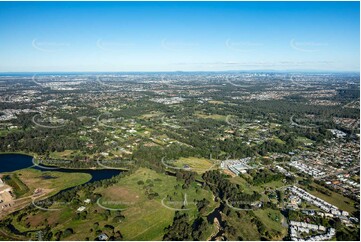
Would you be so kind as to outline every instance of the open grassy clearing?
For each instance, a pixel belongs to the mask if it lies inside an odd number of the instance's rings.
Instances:
[[[13,191],[16,197],[17,198],[18,198],[29,192],[29,188],[20,180],[17,174],[12,173],[12,174],[5,175],[3,178],[6,183],[13,188]]]
[[[274,181],[259,185],[260,186],[254,186],[250,184],[243,178],[239,176],[236,176],[229,179],[229,180],[234,183],[240,185],[243,191],[249,193],[255,191],[261,193],[265,191],[266,190],[273,190],[277,188],[285,186],[287,184],[285,184],[281,181]]]
[[[237,184],[241,187],[242,191],[249,193],[254,191],[253,185],[252,187],[244,178],[243,178],[239,176],[235,176],[231,178],[228,179],[231,181],[231,182]]]
[[[178,167],[181,168],[190,167],[186,169],[188,169],[191,171],[193,171],[199,173],[203,173],[208,170],[217,168],[213,161],[209,160],[209,159],[193,157],[188,157],[186,158],[181,158],[170,164],[172,166]]]
[[[237,216],[233,210],[231,216],[227,216],[226,220],[234,227],[237,231],[238,238],[232,238],[232,240],[236,240],[255,241],[260,240],[260,236],[258,232],[257,227],[251,220],[252,219],[248,214],[248,213],[244,211],[240,211],[240,217]]]
[[[315,187],[318,187],[326,190],[330,192],[331,193],[331,197],[315,190],[314,191],[308,190],[307,191],[306,187],[302,186],[301,187],[311,194],[320,198],[333,205],[337,206],[339,209],[344,210],[350,213],[354,212],[356,210],[353,205],[355,202],[352,200],[328,189],[324,187],[314,183],[310,184]]]
[[[41,171],[30,168],[25,169],[12,172],[30,189],[21,196],[27,196],[32,195],[36,188],[46,189],[50,189],[55,193],[61,190],[78,185],[82,184],[90,180],[91,176],[85,173],[70,173],[54,171]]]
[[[43,207],[46,203],[41,201],[48,196],[53,195],[61,190],[78,185],[83,184],[92,178],[89,174],[81,173],[68,173],[53,171],[46,171],[44,172],[30,168],[25,169],[14,172],[19,178],[28,188],[28,192],[22,195],[22,197],[17,201],[15,206],[25,206],[31,203],[32,201],[31,197],[36,189],[40,188],[43,192],[39,198],[34,198],[36,203],[39,207]],[[17,222],[14,219],[14,226],[21,232],[29,230],[29,227],[41,228],[48,224],[52,225],[58,222],[58,217],[63,214],[62,209],[66,207],[66,204],[57,203],[50,207],[61,210],[46,211],[42,210],[38,210],[39,213],[36,213],[28,216],[21,222]],[[29,226],[25,225],[29,223]]]
[[[143,239],[154,240],[161,239],[164,233],[164,228],[172,223],[175,209],[181,209],[186,196],[188,205],[186,208],[192,218],[194,218],[197,212],[195,204],[196,200],[206,199],[212,201],[212,194],[200,188],[196,184],[192,184],[190,188],[186,189],[181,188],[182,182],[178,182],[175,177],[160,174],[145,168],[140,168],[133,174],[122,179],[115,185],[99,192],[103,194],[104,202],[108,201],[110,203],[122,205],[127,205],[127,209],[122,212],[126,218],[122,226],[122,231],[125,239],[134,240],[145,240]],[[146,189],[151,189],[151,191],[159,195],[154,199],[150,200],[146,194]],[[216,205],[212,202],[209,211]],[[172,197],[172,201],[167,200],[167,196]]]
[[[288,231],[287,228],[282,226],[282,222],[284,218],[278,210],[266,209],[259,209],[261,210],[245,211],[233,211],[225,218],[229,224],[230,224],[237,230],[236,236],[239,237],[229,238],[232,240],[244,240],[249,241],[269,239],[274,240],[282,240],[286,235]],[[254,219],[258,219],[264,226],[263,231],[268,231],[262,236],[256,223]]]
[[[223,101],[211,100],[209,101],[208,102],[208,103],[213,104],[224,104],[224,102]]]
[[[52,159],[70,159],[70,157],[77,153],[79,153],[78,151],[72,150],[65,150],[61,152],[51,152],[50,154]]]
[[[281,144],[285,144],[285,142],[277,137],[274,137],[273,140],[278,143]]]
[[[148,119],[161,116],[161,115],[165,115],[164,114],[163,112],[152,112],[150,113],[144,114],[139,117],[139,118],[144,119]]]
[[[254,212],[255,214],[269,230],[273,230],[278,231],[282,233],[282,237],[276,239],[281,240],[287,233],[287,228],[283,227],[282,224],[283,219],[285,219],[284,217],[279,210],[275,210],[267,208],[268,209],[264,209],[256,210]]]
[[[196,112],[195,115],[196,116],[200,118],[207,119],[212,119],[220,121],[226,121],[227,116],[215,114],[205,114],[200,112]]]
[[[198,184],[194,182],[188,188],[182,189],[183,180],[177,181],[176,177],[158,173],[149,169],[144,168],[140,168],[133,174],[124,177],[117,183],[105,188],[97,188],[94,192],[102,195],[99,201],[101,207],[95,202],[86,205],[83,201],[88,198],[84,192],[78,192],[78,199],[68,204],[55,203],[48,208],[60,210],[51,211],[35,210],[35,212],[28,214],[19,221],[15,218],[13,224],[20,231],[26,231],[36,229],[43,229],[48,225],[52,226],[54,235],[57,231],[63,231],[68,228],[72,228],[75,233],[61,239],[72,240],[85,240],[87,237],[92,240],[99,235],[98,229],[111,235],[113,230],[107,233],[104,225],[112,225],[115,231],[120,231],[124,240],[162,240],[164,233],[164,228],[172,224],[174,214],[176,209],[181,209],[186,196],[187,204],[182,208],[190,209],[183,211],[188,213],[192,222],[198,214],[196,206],[196,201],[205,198],[211,202],[206,212],[212,211],[217,205],[213,200],[212,193],[201,188]],[[86,219],[81,219],[76,210],[81,206],[85,206],[85,212]],[[115,220],[118,212],[125,218]],[[150,198],[149,194],[157,193],[159,195]],[[209,234],[213,231],[210,228]],[[172,200],[168,200],[171,196]],[[109,208],[108,212],[105,208]]]
[[[296,141],[299,142],[300,142],[304,144],[312,143],[312,144],[315,142],[305,137],[298,136],[300,137],[297,137]]]

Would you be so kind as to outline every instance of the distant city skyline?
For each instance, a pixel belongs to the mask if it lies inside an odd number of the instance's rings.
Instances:
[[[0,56],[0,72],[161,72],[184,71],[333,71],[359,71],[360,61],[360,10],[359,2],[353,2],[34,2],[0,2],[0,31],[1,35]]]

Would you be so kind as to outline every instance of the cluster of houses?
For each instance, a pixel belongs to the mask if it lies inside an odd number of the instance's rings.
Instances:
[[[314,216],[316,215],[319,216],[323,218],[333,218],[334,216],[334,215],[330,213],[326,213],[321,211],[307,210],[302,210],[302,214],[303,213],[307,215]]]
[[[318,180],[322,181],[330,188],[345,196],[355,199],[359,199],[359,183],[352,178],[352,174],[359,172],[359,163],[358,165],[360,147],[358,142],[332,139],[330,140],[326,140],[326,144],[319,146],[316,151],[307,151],[307,150],[299,152],[297,156],[294,156],[289,165],[304,173],[309,175]]]
[[[335,129],[329,129],[330,132],[338,138],[344,138],[346,137],[346,133],[345,133],[342,131]]]
[[[293,186],[289,187],[289,189],[292,193],[296,195],[302,199],[314,205],[327,212],[327,213],[331,213],[332,215],[339,216],[347,216],[349,215],[347,211],[342,211],[337,207],[331,204],[330,204],[323,200],[317,197],[310,194],[304,190],[295,186]]]
[[[302,222],[290,221],[290,226],[294,227],[297,230],[301,232],[304,232],[309,233],[310,230],[314,231],[318,231],[325,232],[326,230],[325,226],[313,224]]]
[[[328,228],[326,233],[326,227],[322,226],[311,224],[300,222],[291,221],[290,224],[290,236],[292,241],[323,241],[332,239],[335,236],[336,232],[334,228]],[[310,231],[311,230],[317,232],[323,232],[323,234],[320,234],[303,238],[299,235],[302,233],[309,233]]]
[[[286,176],[292,176],[292,174],[282,167],[277,165],[275,166],[278,171]]]
[[[292,161],[290,164],[290,166],[294,167],[302,172],[307,174],[315,178],[317,178],[326,175],[326,173],[325,172],[318,169],[309,165],[310,164],[305,164],[299,161]]]
[[[221,168],[223,169],[227,169],[229,170],[236,175],[238,175],[241,173],[243,174],[247,172],[248,169],[250,169],[250,167],[247,163],[251,161],[251,157],[246,157],[248,158],[245,158],[237,160],[225,160],[221,162]]]
[[[349,129],[355,127],[358,123],[359,125],[359,120],[350,118],[343,118],[337,117],[333,117],[333,120],[335,124],[342,125],[342,126],[347,128]],[[359,106],[360,105],[359,101],[358,104],[355,105],[355,108]]]
[[[353,187],[359,188],[360,186],[360,184],[352,180],[348,179],[345,178],[343,174],[339,174],[338,176],[337,174],[338,179],[343,183],[347,184]],[[327,185],[327,182],[326,183]]]
[[[16,119],[18,114],[23,113],[37,112],[35,111],[37,110],[25,109],[3,109],[2,111],[1,109],[0,121],[7,121],[9,120]]]
[[[291,240],[296,241],[301,240],[305,240],[300,234],[305,233],[309,234],[311,230],[312,231],[324,233],[326,232],[326,228],[325,227],[321,225],[311,224],[303,222],[290,221],[289,223],[290,227],[289,226]],[[317,236],[321,236],[323,237],[318,240],[325,240],[326,238],[322,236],[325,236],[329,233],[321,235],[317,235]],[[307,240],[315,240],[314,237],[316,236],[311,236],[306,239]]]
[[[291,236],[291,240],[296,241],[323,241],[332,239],[332,237],[334,237],[336,233],[336,230],[333,228],[329,228],[327,231],[327,233],[318,235],[312,236],[305,238],[299,238],[296,236]]]
[[[359,221],[356,217],[348,217],[343,215],[341,216],[337,216],[341,221],[343,224],[349,227],[354,227],[353,223],[358,225]],[[315,213],[322,218],[333,218],[334,216],[333,214],[329,213],[324,213],[319,211]],[[345,214],[349,214],[346,212],[342,213]]]
[[[170,104],[177,104],[183,102],[185,99],[181,97],[173,97],[169,98],[154,98],[150,100],[158,103],[167,104],[169,105]]]

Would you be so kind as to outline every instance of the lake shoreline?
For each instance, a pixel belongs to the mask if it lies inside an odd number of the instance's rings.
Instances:
[[[90,170],[94,171],[99,170],[114,170],[125,171],[129,171],[129,169],[127,168],[110,168],[112,167],[106,168],[101,168],[93,167],[83,168],[85,167],[78,168],[62,166],[51,166],[47,165],[37,164],[34,162],[33,161],[33,165],[29,167],[27,167],[25,168],[40,167],[40,168],[44,167],[44,169],[49,168],[49,170],[53,169],[54,170],[59,169],[78,170]],[[34,155],[23,152],[0,152],[0,156],[3,155],[22,155],[31,157],[33,160],[38,158]],[[1,174],[1,170],[0,172]]]

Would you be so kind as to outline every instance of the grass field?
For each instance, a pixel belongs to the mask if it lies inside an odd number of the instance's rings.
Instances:
[[[239,218],[233,211],[231,215],[227,217],[227,221],[237,230],[237,235],[241,237],[243,239],[241,240],[249,241],[260,240],[260,236],[257,229],[256,224],[252,223],[251,218],[248,214],[248,213],[244,211],[240,211],[241,216]],[[233,240],[239,240],[239,238],[230,238]]]
[[[181,189],[181,183],[177,182],[175,177],[168,176],[143,168],[139,168],[135,173],[128,177],[123,178],[119,183],[113,186],[99,192],[103,194],[104,200],[115,205],[117,201],[121,207],[125,205],[129,207],[123,212],[126,218],[122,226],[122,231],[125,240],[161,240],[164,233],[164,228],[171,224],[175,211],[169,208],[181,209],[184,201],[184,197],[187,196],[188,206],[185,207],[193,219],[197,213],[195,204],[195,200],[200,200],[205,197],[212,202],[212,194],[200,188],[194,183],[189,189]],[[153,191],[159,194],[155,199],[149,200],[145,193],[144,186],[150,186]],[[210,211],[216,206],[213,202],[208,210]],[[172,201],[164,198],[171,195]],[[140,185],[137,182],[145,183]]]
[[[285,235],[287,234],[288,230],[287,228],[282,226],[283,217],[281,213],[277,210],[267,209],[259,209],[261,210],[247,211],[238,211],[239,216],[233,210],[230,214],[226,219],[228,223],[232,225],[237,231],[236,235],[240,237],[228,238],[231,240],[240,240],[240,239],[248,241],[262,240],[260,236],[261,236],[256,225],[253,221],[253,216],[257,217],[262,223],[266,228],[267,231],[269,231],[268,236],[271,236],[267,239],[276,240],[282,240]]]
[[[315,142],[305,137],[298,136],[300,137],[297,137],[296,141],[301,142],[305,144],[306,143],[313,143]]]
[[[209,101],[208,102],[208,103],[215,104],[224,104],[224,102],[223,101],[211,100]]]
[[[23,183],[30,189],[25,193],[21,195],[24,196],[32,195],[36,188],[49,189],[53,190],[55,192],[71,187],[82,184],[86,182],[92,178],[89,174],[81,173],[68,173],[53,171],[47,171],[43,172],[33,169],[29,168],[13,172],[13,175],[17,176],[21,181]]]
[[[285,144],[285,142],[277,137],[274,137],[273,140],[278,143],[281,144]]]
[[[61,190],[78,185],[83,184],[92,178],[89,174],[81,173],[66,173],[54,171],[49,171],[43,172],[30,168],[20,170],[7,174],[9,175],[17,177],[19,181],[27,187],[27,191],[21,194],[20,199],[18,196],[13,209],[19,209],[28,205],[32,202],[32,196],[34,193],[35,189],[40,188],[43,192],[40,197],[35,198],[36,204],[44,198],[55,194]],[[15,227],[22,232],[30,229],[24,225],[27,223],[35,228],[43,228],[48,223],[53,223],[57,222],[57,216],[63,212],[62,210],[52,211],[46,211],[38,210],[38,213],[28,217],[26,223],[14,222]],[[57,203],[57,207],[67,207],[63,203],[61,206]],[[39,207],[42,207],[41,203]]]
[[[94,202],[86,205],[83,201],[88,198],[85,192],[79,190],[77,198],[72,203],[59,205],[54,203],[50,208],[58,208],[59,210],[46,211],[40,210],[30,213],[23,217],[19,221],[15,218],[12,223],[19,231],[23,231],[44,229],[47,225],[51,225],[53,234],[60,230],[63,231],[67,228],[72,228],[75,233],[61,239],[70,240],[86,240],[88,237],[91,241],[98,236],[100,230],[109,234],[111,234],[116,231],[120,231],[124,240],[162,240],[166,227],[172,224],[174,214],[177,209],[190,209],[182,211],[188,213],[191,219],[194,220],[198,214],[196,206],[196,201],[205,198],[212,203],[207,207],[206,213],[212,211],[218,204],[214,202],[212,193],[203,189],[194,182],[188,188],[182,189],[183,181],[177,181],[176,177],[163,174],[144,168],[140,168],[132,174],[122,178],[115,184],[105,188],[98,188],[93,192],[103,195],[98,201],[101,206]],[[81,219],[76,211],[79,206],[85,206],[86,219]],[[35,187],[35,180],[30,182],[30,174],[23,172],[22,176],[27,177],[29,187]],[[114,231],[106,232],[106,224],[114,226]],[[121,219],[114,220],[119,212],[125,217]],[[148,197],[149,193],[156,193],[159,195],[152,198]],[[186,196],[187,204],[182,208]],[[209,236],[213,229],[209,229]]]
[[[51,158],[56,159],[63,159],[68,158],[72,155],[76,153],[76,151],[72,150],[64,150],[66,151],[58,152],[52,152],[51,154]]]
[[[274,239],[282,240],[282,239],[287,233],[287,228],[283,227],[282,224],[283,219],[285,219],[284,217],[279,210],[274,210],[267,208],[269,209],[265,209],[255,210],[254,212],[255,214],[262,222],[267,228],[269,230],[273,230],[278,231],[282,233],[282,235],[280,238],[276,238]]]
[[[255,191],[261,193],[266,189],[273,190],[280,187],[285,186],[285,184],[281,181],[274,181],[257,186],[253,186],[249,184],[246,180],[241,177],[237,176],[230,178],[230,181],[236,184],[240,185],[244,192],[248,192],[249,193]]]
[[[145,114],[144,114],[139,117],[143,119],[148,119],[161,116],[162,115],[164,115],[164,113],[160,112],[153,112]]]
[[[199,117],[200,118],[207,119],[207,118],[221,121],[225,121],[226,120],[226,116],[223,115],[213,114],[208,115],[200,112],[196,112],[195,116]]]
[[[239,176],[236,176],[228,179],[233,183],[237,184],[241,187],[242,191],[249,193],[247,192],[253,192],[254,190],[253,186],[252,186],[243,178]]]
[[[17,174],[8,174],[3,177],[6,183],[13,188],[13,191],[16,197],[17,198],[18,198],[29,192],[29,188],[19,179]]]
[[[339,209],[344,210],[350,213],[355,211],[356,210],[353,205],[355,202],[352,200],[328,189],[317,184],[313,183],[311,185],[315,187],[318,187],[326,190],[330,192],[331,194],[331,196],[326,195],[315,190],[314,191],[306,190],[313,195],[318,197],[333,205],[337,206]],[[304,189],[306,188],[304,187],[300,186]]]
[[[216,165],[211,160],[203,158],[192,157],[189,157],[185,158],[181,158],[171,164],[173,166],[177,167],[182,168],[186,165],[190,166],[190,170],[199,173],[203,173],[208,170],[217,168],[216,167]]]

